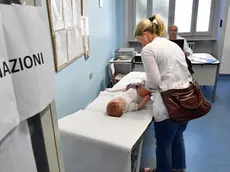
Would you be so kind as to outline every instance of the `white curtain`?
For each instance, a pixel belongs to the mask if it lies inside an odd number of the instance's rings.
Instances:
[[[37,172],[34,156],[33,152],[32,147],[29,130],[28,128],[27,121],[23,121],[14,129],[1,141],[0,142],[0,172]]]

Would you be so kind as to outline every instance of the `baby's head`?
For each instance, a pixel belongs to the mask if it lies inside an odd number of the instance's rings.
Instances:
[[[110,116],[117,117],[121,117],[124,111],[124,102],[121,98],[117,97],[119,98],[116,98],[110,101],[107,105],[107,114]]]

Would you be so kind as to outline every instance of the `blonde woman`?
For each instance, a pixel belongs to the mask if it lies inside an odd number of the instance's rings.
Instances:
[[[184,53],[178,45],[165,38],[166,34],[166,29],[161,17],[157,14],[152,17],[139,22],[136,27],[135,36],[140,42],[143,47],[141,54],[141,56],[146,74],[146,89],[151,90],[154,101],[153,104],[153,111],[155,135],[157,148],[156,149],[156,153],[157,165],[156,169],[145,168],[144,172],[170,172],[174,171],[179,172],[184,172],[186,168],[185,154],[185,150],[183,137],[183,133],[187,127],[187,123],[176,123],[171,120],[165,107],[159,91],[165,91],[171,89],[180,89],[189,87],[189,82],[192,81],[192,77],[188,69]]]

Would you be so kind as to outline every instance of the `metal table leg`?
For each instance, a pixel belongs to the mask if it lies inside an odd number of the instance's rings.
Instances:
[[[216,96],[217,80],[217,79],[219,71],[219,65],[218,65],[216,73],[215,84],[213,88],[212,95],[212,103],[214,103]]]
[[[215,102],[216,92],[216,83],[214,87],[213,86],[212,96],[212,100],[211,100],[213,104]]]
[[[138,148],[138,154],[137,158],[136,171],[134,172],[139,172],[140,170],[141,156],[142,152],[143,140],[144,139],[142,139]]]

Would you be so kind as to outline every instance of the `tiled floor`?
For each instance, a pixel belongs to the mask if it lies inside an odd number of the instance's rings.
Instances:
[[[215,103],[213,105],[211,112],[203,118],[190,122],[184,136],[185,136],[185,140],[187,155],[187,162],[188,172],[230,172],[230,76],[221,76],[218,80],[217,95]],[[149,127],[144,145],[143,153],[142,166],[146,166],[155,167],[155,151],[154,136],[153,127]],[[203,89],[205,95],[210,98],[211,92],[210,88]]]

